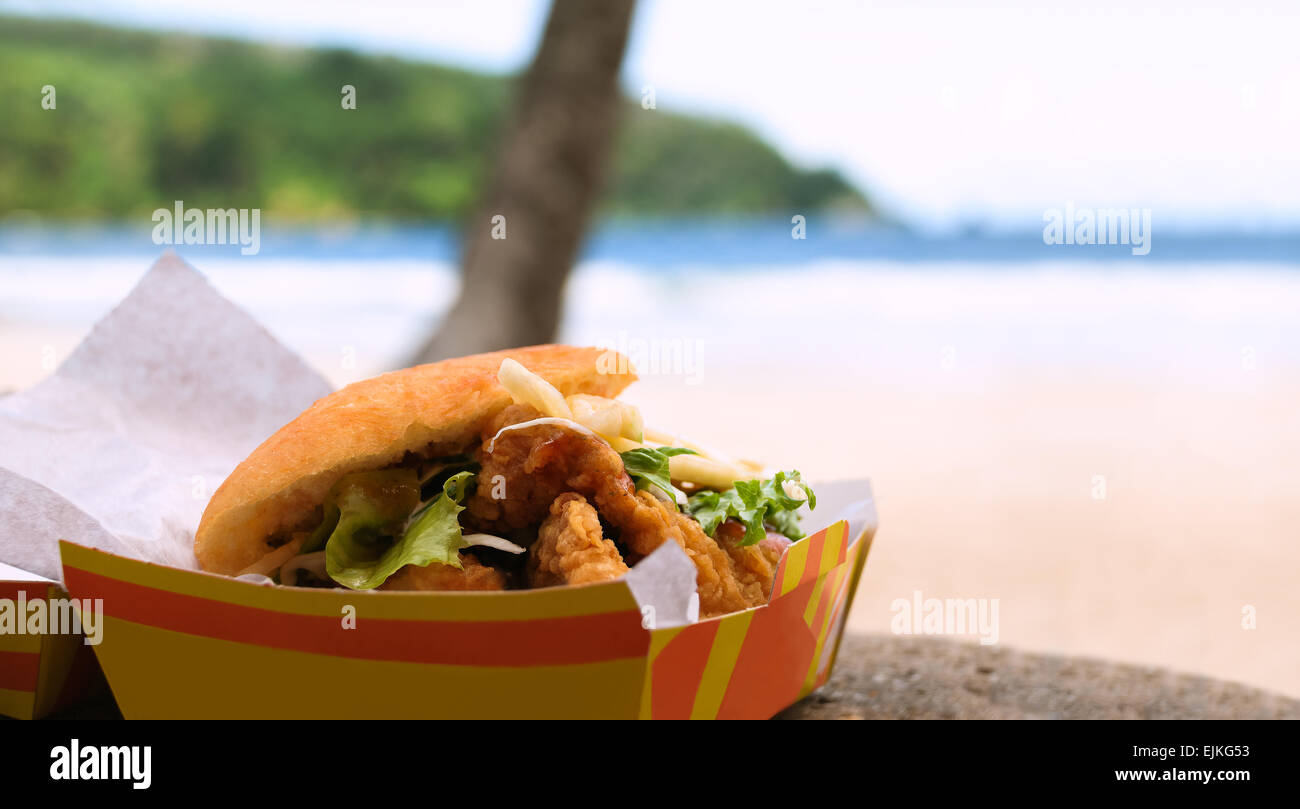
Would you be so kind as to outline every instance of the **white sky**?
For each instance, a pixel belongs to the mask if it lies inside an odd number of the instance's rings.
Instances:
[[[944,226],[970,220],[1039,227],[1043,209],[1065,204],[1151,208],[1162,223],[1295,227],[1300,218],[1300,2],[1154,2],[1027,0],[989,4],[930,0],[775,2],[761,0],[642,0],[624,73],[630,93],[653,84],[659,108],[703,113],[745,122],[802,165],[832,165],[915,223]],[[230,34],[284,42],[342,44],[501,72],[526,65],[547,11],[545,0],[282,2],[259,0],[21,0],[0,2],[0,9],[64,13],[144,26]]]

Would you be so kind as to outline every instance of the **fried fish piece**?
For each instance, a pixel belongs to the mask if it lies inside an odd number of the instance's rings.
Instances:
[[[481,463],[478,488],[467,502],[465,515],[470,524],[487,531],[519,538],[523,542],[531,542],[555,499],[566,492],[578,492],[595,504],[598,511],[623,532],[655,529],[666,521],[660,515],[650,515],[659,522],[643,528],[637,509],[636,491],[618,453],[605,441],[570,428],[552,424],[540,424],[496,434],[501,428],[538,418],[538,412],[529,406],[512,406],[499,415],[484,432],[484,443],[478,455]]]
[[[769,602],[777,565],[785,548],[791,541],[778,534],[769,533],[765,539],[756,544],[748,546],[738,545],[744,537],[745,527],[735,520],[728,520],[719,525],[715,533],[716,540],[730,558],[741,590],[749,606],[756,606]]]
[[[540,425],[504,433],[493,443],[493,439],[503,427],[539,418],[541,414],[529,405],[511,405],[491,420],[482,435],[483,444],[479,452],[481,467],[478,477],[479,485],[467,502],[462,518],[463,523],[484,531],[514,538],[524,544],[531,542],[555,498],[567,491],[576,490],[566,482],[585,457],[599,449],[583,447],[585,440],[614,451],[602,442],[564,428],[551,425]]]
[[[595,504],[597,512],[619,531],[618,541],[639,556],[647,555],[669,540],[676,542],[696,564],[702,616],[708,617],[744,609],[750,605],[737,580],[730,557],[715,541],[706,535],[695,520],[646,491],[637,491],[618,453],[604,441],[563,426],[545,423],[497,434],[503,427],[537,418],[539,413],[529,406],[513,406],[500,413],[484,433],[479,487],[466,504],[469,521],[488,532],[507,533],[524,541],[542,523],[555,499],[566,492],[577,492]]]
[[[418,591],[434,590],[453,591],[489,591],[506,589],[506,576],[501,570],[481,563],[475,555],[461,552],[462,569],[443,564],[433,563],[426,566],[405,565],[383,583],[378,589]]]
[[[613,580],[629,571],[614,543],[603,537],[597,512],[581,494],[565,493],[557,497],[549,508],[549,515],[542,523],[537,541],[531,548],[527,568],[529,584],[534,588],[563,584],[580,584]]]
[[[626,491],[615,492],[617,485],[608,487],[603,496],[597,495],[597,504],[605,518],[621,529],[620,540],[632,551],[642,556],[652,553],[665,541],[675,541],[696,566],[701,615],[705,618],[745,609],[749,604],[741,591],[731,561],[715,540],[706,535],[698,522],[647,491],[636,492],[629,479]]]

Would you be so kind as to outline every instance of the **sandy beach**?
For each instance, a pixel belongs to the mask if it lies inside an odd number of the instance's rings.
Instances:
[[[1071,385],[1020,378],[975,391],[912,390],[866,385],[858,390],[808,389],[764,393],[764,408],[791,416],[757,423],[751,395],[702,386],[683,395],[656,392],[654,379],[630,394],[648,414],[689,407],[691,425],[705,440],[824,478],[870,475],[882,521],[850,620],[850,630],[890,633],[892,603],[921,591],[925,598],[999,598],[999,644],[1027,650],[1103,657],[1115,661],[1159,665],[1300,695],[1300,595],[1295,586],[1300,563],[1300,463],[1300,418],[1297,387],[1280,385],[1217,394],[1194,386],[1143,385],[1124,378]],[[1254,607],[1258,628],[1242,629],[1245,606]],[[1093,498],[1095,475],[1105,476],[1105,499]],[[831,417],[799,418],[812,407]]]

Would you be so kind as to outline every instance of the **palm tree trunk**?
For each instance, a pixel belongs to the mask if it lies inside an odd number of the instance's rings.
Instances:
[[[496,168],[478,212],[469,224],[462,259],[462,290],[451,312],[415,357],[420,362],[554,340],[559,322],[563,287],[582,242],[585,227],[600,191],[616,128],[621,99],[618,78],[635,4],[634,0],[554,0],[540,46],[521,84],[514,114],[504,137]]]

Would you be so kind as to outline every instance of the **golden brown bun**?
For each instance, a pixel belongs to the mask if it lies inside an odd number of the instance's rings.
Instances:
[[[496,379],[501,361],[509,356],[554,385],[565,396],[581,393],[615,397],[637,377],[630,370],[615,374],[608,369],[629,369],[629,363],[606,349],[543,345],[447,360],[392,372],[349,385],[319,400],[260,445],[230,475],[209,501],[195,536],[195,553],[203,569],[233,576],[269,552],[266,539],[282,531],[310,529],[309,522],[331,486],[346,473],[383,468],[401,461],[407,452],[425,453],[433,444],[436,454],[456,454],[476,439],[486,423],[513,400]]]

